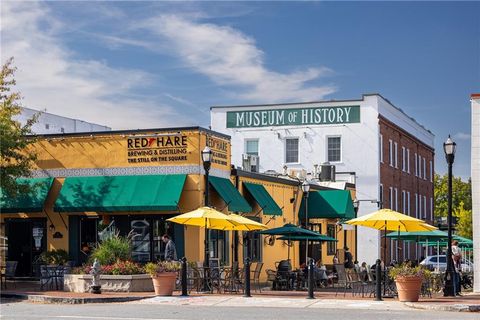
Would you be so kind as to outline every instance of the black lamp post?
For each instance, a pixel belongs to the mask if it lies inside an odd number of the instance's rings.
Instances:
[[[358,260],[358,239],[357,237],[358,227],[359,226],[355,225],[355,260],[359,261]],[[355,218],[357,218],[359,209],[360,201],[358,201],[355,197],[355,199],[353,202],[354,210],[355,214]]]
[[[443,146],[448,166],[448,216],[447,220],[448,226],[448,236],[447,263],[447,267],[444,280],[444,296],[455,296],[456,293],[454,289],[454,269],[452,255],[452,165],[453,165],[456,148],[456,143],[451,139],[449,134],[448,139],[444,142]]]
[[[305,202],[304,204],[305,212],[305,228],[308,229],[308,198],[309,194],[310,186],[309,182],[306,180],[305,179],[301,186],[302,188],[303,194],[303,198]],[[305,250],[306,255],[305,259],[307,267],[308,265],[308,250],[309,242],[310,241],[306,240],[306,252]]]
[[[211,165],[212,155],[212,151],[207,145],[201,153],[202,157],[203,165],[205,172],[205,185],[204,202],[204,206],[209,207],[209,172]],[[209,266],[209,233],[207,228],[205,228],[205,247],[204,274],[204,279],[208,279],[207,274]],[[209,291],[207,281],[204,281],[204,288],[203,288],[205,292]]]

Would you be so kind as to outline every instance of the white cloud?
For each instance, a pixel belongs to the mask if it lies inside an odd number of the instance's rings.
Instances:
[[[459,132],[455,134],[454,135],[453,137],[458,140],[468,140],[472,137],[471,136],[469,133]]]
[[[329,73],[329,68],[310,68],[306,70],[289,73],[281,73],[270,70],[264,64],[264,52],[256,46],[254,39],[233,28],[206,23],[200,23],[194,20],[188,20],[178,15],[162,15],[146,21],[142,26],[154,33],[169,44],[173,55],[180,57],[182,61],[195,71],[206,76],[219,85],[233,87],[237,90],[236,97],[257,102],[268,102],[297,100],[318,100],[336,91],[335,86],[328,85],[322,86],[309,84],[309,82]]]
[[[132,96],[134,89],[147,85],[151,82],[151,75],[141,70],[114,68],[101,61],[77,59],[74,53],[64,46],[58,33],[66,26],[51,15],[46,5],[38,2],[9,2],[3,1],[1,17],[2,49],[2,60],[14,55],[18,70],[16,74],[18,89],[24,97],[23,104],[34,109],[46,109],[48,112],[111,126],[120,129],[170,126],[175,112],[171,107],[145,97]],[[178,117],[176,125],[184,118]]]

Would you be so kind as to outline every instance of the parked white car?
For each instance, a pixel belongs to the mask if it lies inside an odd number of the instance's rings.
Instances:
[[[424,260],[420,262],[420,265],[425,265],[428,269],[433,270],[439,269],[440,272],[444,272],[446,269],[446,256],[444,255],[435,255],[431,256],[427,256]],[[462,259],[461,266],[462,272],[473,272],[473,264],[470,260]]]

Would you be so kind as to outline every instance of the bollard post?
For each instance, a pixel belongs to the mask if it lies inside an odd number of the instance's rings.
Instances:
[[[187,261],[186,257],[183,257],[181,260],[181,280],[182,296],[188,296],[187,280]]]
[[[381,284],[381,261],[382,260],[378,259],[376,261],[376,270],[375,268],[376,274],[376,288],[375,293],[376,291],[375,297],[375,301],[382,301]]]
[[[311,259],[309,260],[308,269],[308,299],[314,299],[314,263],[313,259]]]
[[[245,276],[244,274],[245,284],[244,297],[251,297],[250,288],[250,259],[247,257],[245,260],[244,264],[244,268]]]

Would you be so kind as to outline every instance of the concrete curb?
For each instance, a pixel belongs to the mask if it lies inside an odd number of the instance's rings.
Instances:
[[[448,305],[432,304],[427,304],[408,302],[403,303],[410,308],[429,310],[439,311],[460,312],[480,312],[480,304],[471,305],[465,304],[453,304]]]
[[[10,298],[22,300],[26,300],[30,302],[50,304],[75,304],[98,303],[110,303],[127,302],[139,300],[153,297],[151,296],[142,296],[120,297],[107,297],[89,298],[59,297],[39,295],[18,294],[8,293],[2,293],[0,296],[2,298]]]

